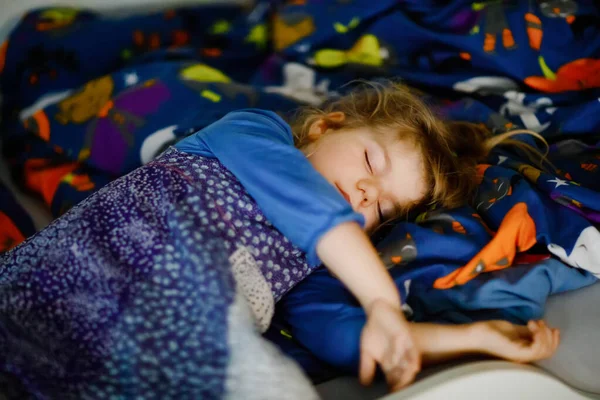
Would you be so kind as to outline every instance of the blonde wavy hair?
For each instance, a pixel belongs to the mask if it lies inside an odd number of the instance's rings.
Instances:
[[[535,132],[521,129],[495,135],[481,125],[465,122],[451,122],[442,120],[407,86],[392,81],[380,82],[363,82],[347,94],[324,104],[322,108],[312,107],[301,108],[295,116],[291,124],[297,148],[302,148],[309,144],[310,140],[308,132],[312,124],[322,117],[332,129],[336,129],[368,127],[377,131],[397,132],[398,139],[410,141],[422,155],[427,182],[428,192],[425,198],[418,204],[414,204],[410,208],[429,203],[436,203],[444,207],[453,208],[465,204],[475,191],[479,181],[477,177],[477,165],[484,162],[492,149],[497,146],[510,146],[522,150],[533,163],[542,168],[546,154],[541,154],[538,149],[513,137],[520,134],[528,134],[538,139],[547,146],[545,139]],[[334,112],[344,112],[345,118],[340,122],[330,121],[327,116]],[[407,208],[402,213],[411,211]]]

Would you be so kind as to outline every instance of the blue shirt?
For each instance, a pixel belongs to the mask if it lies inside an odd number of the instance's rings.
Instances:
[[[313,267],[321,264],[316,252],[316,247],[321,237],[332,228],[344,222],[355,221],[364,226],[364,218],[361,214],[354,212],[350,205],[342,196],[310,163],[303,153],[294,146],[293,136],[289,125],[274,112],[256,109],[247,109],[232,112],[216,122],[177,143],[175,147],[181,151],[205,157],[217,158],[223,165],[233,173],[256,202],[270,222],[296,246],[306,253],[308,262]]]

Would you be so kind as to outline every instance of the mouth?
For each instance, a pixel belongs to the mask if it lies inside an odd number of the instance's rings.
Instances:
[[[336,183],[335,185],[338,190],[349,204],[351,204],[350,198],[348,194],[340,188],[340,186]]]

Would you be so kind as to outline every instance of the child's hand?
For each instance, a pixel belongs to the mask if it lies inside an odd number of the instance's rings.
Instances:
[[[360,381],[366,386],[373,381],[377,363],[381,366],[391,390],[395,391],[411,383],[421,366],[421,356],[413,341],[408,324],[402,311],[381,300],[376,300],[370,308],[367,317],[367,322],[363,330],[361,340]]]
[[[317,247],[317,253],[330,272],[336,275],[358,300],[367,313],[367,322],[363,330],[361,340],[361,354],[360,377],[362,384],[368,384],[373,380],[377,363],[381,366],[392,389],[396,390],[411,382],[420,368],[421,356],[415,345],[408,326],[400,307],[400,295],[397,287],[367,235],[356,222],[348,222],[337,226],[326,233],[320,240]]]
[[[525,363],[536,361],[551,357],[555,352],[558,346],[560,339],[560,334],[558,329],[553,329],[548,327],[545,322],[541,321],[529,321],[527,326],[516,325],[505,321],[490,321],[481,323],[485,333],[480,337],[482,341],[481,345],[484,353],[516,362]]]

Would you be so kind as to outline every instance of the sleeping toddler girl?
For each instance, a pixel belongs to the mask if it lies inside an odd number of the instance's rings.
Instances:
[[[422,347],[417,336],[428,337],[442,327],[410,328],[402,314],[399,293],[367,235],[380,225],[430,201],[450,207],[462,204],[476,186],[476,166],[492,148],[514,133],[487,138],[468,124],[445,124],[404,87],[393,83],[365,85],[319,109],[304,109],[291,126],[273,112],[252,109],[236,111],[183,140],[150,163],[107,185],[18,247],[0,257],[0,372],[24,393],[39,398],[67,397],[220,398],[314,398],[314,391],[297,368],[259,336],[268,326],[277,300],[322,263],[345,284],[364,308],[367,318],[361,341],[361,381],[369,383],[379,364],[393,391],[411,382],[420,368]],[[523,349],[536,345],[544,350],[528,354],[523,361],[552,354],[558,335],[543,325],[533,323],[548,341],[533,335]]]

